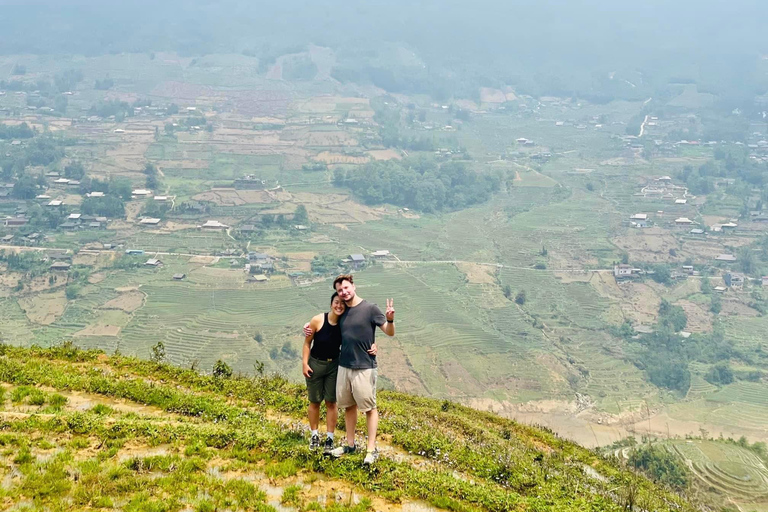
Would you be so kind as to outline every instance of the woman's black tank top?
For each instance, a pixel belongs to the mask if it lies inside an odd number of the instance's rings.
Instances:
[[[340,353],[341,337],[341,333],[339,324],[335,325],[331,325],[328,320],[328,313],[325,313],[323,325],[320,330],[315,333],[310,353],[311,357],[321,360],[337,359]]]

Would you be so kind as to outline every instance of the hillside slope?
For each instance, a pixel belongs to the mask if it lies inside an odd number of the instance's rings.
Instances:
[[[372,470],[361,468],[362,455],[332,461],[308,450],[304,428],[304,389],[275,376],[239,377],[209,376],[167,365],[66,346],[47,349],[25,349],[0,345],[0,382],[3,388],[0,415],[0,507],[42,510],[120,509],[138,511],[217,510],[425,510],[426,502],[437,508],[459,511],[550,510],[622,510],[631,502],[645,510],[694,511],[695,506],[581,447],[545,431],[450,403],[384,391],[380,395],[382,458]]]

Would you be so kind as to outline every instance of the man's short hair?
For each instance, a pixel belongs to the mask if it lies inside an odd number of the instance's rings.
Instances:
[[[353,275],[349,274],[344,274],[337,276],[337,277],[333,282],[333,288],[335,291],[337,284],[338,284],[346,280],[352,284],[354,284]]]

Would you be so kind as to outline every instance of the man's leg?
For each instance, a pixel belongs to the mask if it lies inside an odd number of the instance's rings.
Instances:
[[[355,442],[355,431],[357,419],[357,405],[352,405],[354,406],[347,407],[345,411],[345,419],[346,437],[348,446],[354,446]]]
[[[326,418],[327,432],[334,434],[338,419],[338,408],[336,402],[326,402]]]
[[[373,451],[376,447],[376,443],[377,431],[379,419],[378,412],[376,408],[366,412],[367,427],[368,433],[367,451],[369,452]]]
[[[319,426],[320,410],[320,403],[310,402],[308,409],[308,416],[310,428],[313,431],[317,431]]]

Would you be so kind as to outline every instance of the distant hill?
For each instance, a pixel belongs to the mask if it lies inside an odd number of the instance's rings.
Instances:
[[[159,363],[77,349],[69,345],[47,349],[25,349],[0,345],[0,378],[2,382],[0,492],[1,508],[64,509],[119,509],[140,511],[219,510],[323,510],[344,511],[385,510],[397,506],[405,510],[427,510],[431,507],[455,511],[556,510],[617,510],[694,511],[695,505],[615,463],[549,432],[454,404],[391,392],[380,392],[382,458],[371,471],[361,468],[362,454],[331,461],[307,450],[304,389],[278,376],[233,376],[223,365],[212,376]]]

